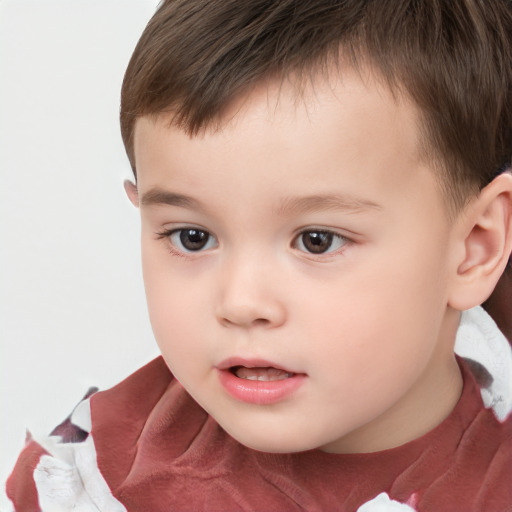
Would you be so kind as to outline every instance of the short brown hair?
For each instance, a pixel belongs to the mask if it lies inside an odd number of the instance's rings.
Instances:
[[[121,116],[122,137],[135,174],[133,139],[135,121],[142,116],[173,112],[173,122],[192,134],[216,121],[236,94],[266,77],[273,76],[284,78],[292,73],[304,74],[343,55],[356,66],[363,61],[383,77],[392,89],[404,91],[420,109],[425,153],[437,162],[445,178],[441,180],[456,206],[461,206],[470,194],[479,190],[510,165],[512,148],[512,1],[506,0],[164,0],[142,34],[127,69],[122,87]]]

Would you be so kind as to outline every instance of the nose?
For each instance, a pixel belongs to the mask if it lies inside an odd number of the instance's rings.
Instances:
[[[284,299],[283,287],[277,269],[271,270],[259,260],[254,258],[249,261],[245,259],[226,262],[225,267],[221,273],[220,278],[219,293],[217,307],[217,319],[224,327],[233,327],[252,328],[256,327],[271,328],[279,327],[285,323],[287,314]]]

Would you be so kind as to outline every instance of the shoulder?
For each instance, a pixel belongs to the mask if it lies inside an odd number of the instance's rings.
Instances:
[[[505,336],[499,329],[493,319],[480,307],[463,312],[455,343],[455,352],[467,362],[481,390],[482,400],[486,407],[492,409],[497,419],[501,421],[510,420],[510,415],[512,411],[512,348]]]
[[[86,398],[78,405],[70,416],[54,430],[49,437],[35,438],[28,434],[26,444],[6,485],[7,495],[12,502],[16,511],[31,512],[58,510],[96,510],[101,511],[123,512],[127,510],[112,495],[108,486],[97,467],[95,446],[90,433],[91,428],[90,399]]]
[[[35,438],[28,432],[25,446],[6,485],[7,494],[17,511],[34,512],[50,510],[93,510],[113,512],[125,512],[125,507],[112,496],[111,490],[97,464],[98,455],[93,432],[96,428],[93,417],[99,421],[99,427],[115,418],[115,424],[123,423],[123,430],[130,425],[138,429],[172,380],[172,376],[161,358],[157,358],[111,389],[97,394],[95,389],[90,389],[71,414],[46,437]]]

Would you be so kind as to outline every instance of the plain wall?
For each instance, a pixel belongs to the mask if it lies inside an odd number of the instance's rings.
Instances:
[[[119,93],[124,70],[137,40],[156,5],[156,0],[1,0],[0,5],[0,422],[0,481],[4,483],[23,445],[27,427],[35,434],[47,434],[68,415],[90,385],[108,388],[158,354],[148,322],[140,266],[138,213],[124,196],[123,180],[132,176],[120,137],[118,119]],[[7,500],[1,497],[0,510],[10,510]]]

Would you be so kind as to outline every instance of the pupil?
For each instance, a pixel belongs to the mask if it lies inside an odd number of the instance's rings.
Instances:
[[[193,229],[189,229],[180,231],[180,240],[182,244],[187,250],[194,251],[202,249],[208,242],[209,234],[204,231]]]
[[[330,248],[332,241],[333,236],[331,233],[321,232],[308,232],[303,234],[303,243],[305,247],[308,251],[312,253],[319,254],[324,252]]]

